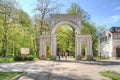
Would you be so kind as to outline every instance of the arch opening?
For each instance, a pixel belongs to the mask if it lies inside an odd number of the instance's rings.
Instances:
[[[56,34],[57,48],[57,55],[58,57],[58,53],[62,53],[61,54],[62,59],[66,59],[64,58],[65,56],[65,52],[69,53],[68,54],[68,56],[70,56],[74,58],[75,58],[75,35],[76,29],[75,31],[74,27],[71,27],[73,26],[66,24],[68,25],[65,24],[63,25],[58,26],[55,32]]]

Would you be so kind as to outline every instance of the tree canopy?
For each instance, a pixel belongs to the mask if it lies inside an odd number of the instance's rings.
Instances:
[[[33,11],[34,11],[35,15],[31,18],[24,10],[19,7],[19,3],[15,0],[0,0],[0,40],[0,56],[4,57],[20,55],[20,48],[25,47],[30,48],[30,52],[34,55],[35,53],[38,54],[39,52],[39,45],[40,35],[45,34],[50,34],[51,27],[49,27],[47,20],[48,19],[49,19],[48,15],[51,13],[58,13],[61,6],[59,3],[58,5],[56,0],[37,0],[36,2],[36,6]],[[82,30],[81,34],[85,34],[92,35],[92,43],[93,47],[92,48],[95,53],[97,46],[97,41],[99,33],[103,30],[104,30],[104,26],[102,27],[96,27],[96,25],[95,24],[90,22],[90,17],[89,13],[85,11],[76,3],[71,3],[70,7],[68,8],[66,13],[69,14],[79,14],[81,15],[82,25]],[[57,40],[57,48],[61,51],[68,51],[72,53],[75,53],[75,30],[73,27],[73,26],[65,24],[65,25],[58,26],[60,27],[56,30]],[[49,52],[50,53],[49,47]]]
[[[0,52],[1,56],[5,57],[8,56],[14,56],[19,54],[20,52],[20,48],[25,47],[27,47],[31,49],[31,51],[34,51],[35,50],[34,45],[34,41],[33,43],[34,37],[34,32],[32,22],[30,16],[24,11],[17,6],[19,6],[17,1],[15,0],[0,0],[0,34],[1,32],[0,41],[0,50],[1,50]]]

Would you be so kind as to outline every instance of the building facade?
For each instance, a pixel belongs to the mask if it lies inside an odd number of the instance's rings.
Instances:
[[[98,46],[98,55],[101,56],[108,57],[109,58],[113,58],[117,59],[120,58],[120,27],[113,27],[105,31],[99,35]]]

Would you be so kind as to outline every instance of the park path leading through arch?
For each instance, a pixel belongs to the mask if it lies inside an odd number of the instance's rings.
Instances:
[[[118,73],[120,73],[120,61],[113,60],[109,61],[76,61],[72,59],[69,58],[68,60],[64,60],[48,61],[42,60],[36,61],[22,62],[6,63],[0,63],[0,71],[25,71],[25,74],[18,79],[16,80],[111,80],[111,79],[104,77],[103,77],[98,73],[101,71],[106,71],[110,70],[114,71]]]

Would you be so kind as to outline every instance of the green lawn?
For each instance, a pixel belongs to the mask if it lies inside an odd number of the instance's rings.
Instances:
[[[111,78],[113,80],[120,80],[120,75],[114,74],[108,71],[104,71],[106,72],[100,72],[101,75],[107,77]]]
[[[0,80],[10,80],[14,77],[22,73],[23,72],[0,72]]]
[[[0,56],[0,62],[14,62],[14,59],[12,58],[1,58]]]
[[[15,58],[5,57],[0,57],[0,63],[5,63],[16,62],[14,59]],[[35,61],[40,59],[36,56],[34,57],[33,58],[34,62]],[[29,61],[29,60],[28,59],[28,61]],[[30,61],[31,61],[31,60],[30,59]]]
[[[94,56],[93,58],[97,60],[105,60],[110,59],[105,57],[100,56],[102,57],[98,56]]]

